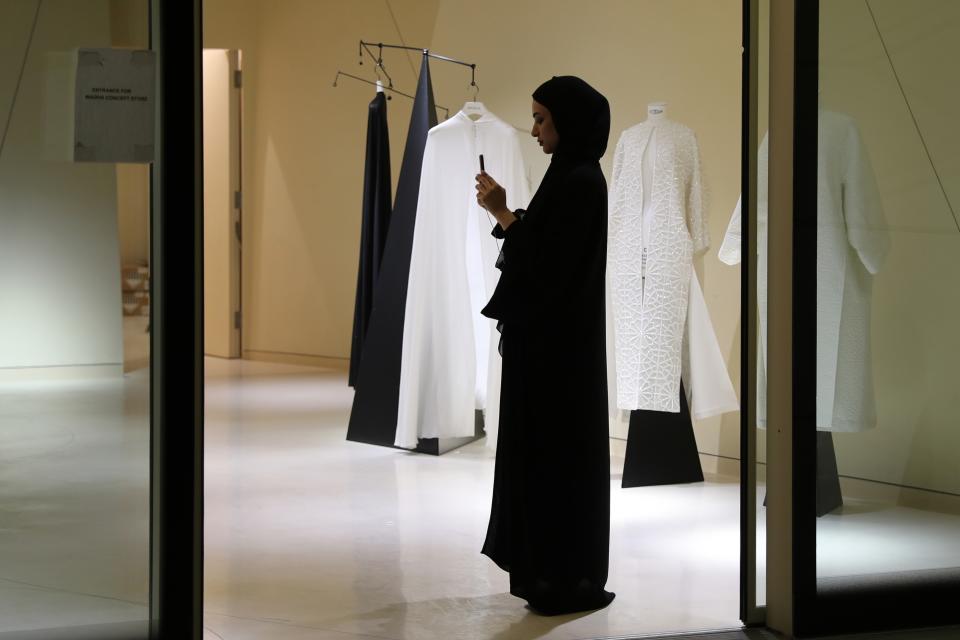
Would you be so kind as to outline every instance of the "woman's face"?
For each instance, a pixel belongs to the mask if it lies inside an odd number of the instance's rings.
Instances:
[[[533,115],[534,123],[530,134],[537,139],[545,154],[551,154],[556,151],[559,141],[559,136],[554,125],[550,112],[546,107],[534,100],[532,104],[533,108]]]

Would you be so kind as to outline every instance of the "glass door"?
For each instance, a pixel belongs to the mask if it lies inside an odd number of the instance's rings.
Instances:
[[[144,137],[112,136],[100,119],[105,116],[152,124],[153,89],[147,0],[9,0],[0,6],[0,559],[0,637],[147,637],[149,613],[150,435],[150,151],[136,146],[150,144],[153,131],[140,127]]]
[[[933,603],[957,600],[960,588],[960,474],[954,461],[960,451],[955,410],[958,306],[960,169],[955,152],[960,133],[955,121],[956,83],[948,81],[959,58],[960,8],[954,3],[923,0],[908,5],[886,0],[822,0],[818,3],[797,3],[795,129],[793,416],[794,452],[795,632],[809,634],[958,623],[956,611]]]
[[[198,266],[200,262],[199,93],[199,4],[156,0],[10,0],[0,4],[0,639],[200,638],[202,505],[202,376]]]

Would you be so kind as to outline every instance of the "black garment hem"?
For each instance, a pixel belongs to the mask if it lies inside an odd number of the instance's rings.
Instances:
[[[502,570],[511,575],[511,583],[510,594],[527,602],[527,608],[534,614],[546,617],[571,614],[602,609],[608,606],[615,598],[615,593],[606,591],[602,588],[585,590],[581,589],[559,593],[555,593],[550,597],[546,597],[542,594],[533,597],[526,588],[516,584],[522,581],[512,574],[509,563],[496,559],[487,549],[480,552],[489,558]],[[539,581],[534,579],[529,581],[535,583]]]
[[[610,605],[616,597],[616,593],[601,590],[600,593],[588,599],[568,603],[559,606],[549,604],[541,606],[528,601],[527,608],[533,613],[540,616],[548,617],[600,610]]]

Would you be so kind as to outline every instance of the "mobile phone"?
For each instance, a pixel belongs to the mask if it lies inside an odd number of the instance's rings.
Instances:
[[[479,157],[480,168],[481,172],[484,172],[485,170],[484,162],[484,158],[483,154],[480,154]]]

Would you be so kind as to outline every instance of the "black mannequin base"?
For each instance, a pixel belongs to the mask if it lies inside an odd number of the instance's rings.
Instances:
[[[816,499],[816,514],[818,518],[834,511],[843,506],[843,502],[834,446],[831,432],[823,431],[817,431],[817,476]],[[766,496],[763,502],[763,507],[767,506]]]
[[[680,392],[680,413],[643,410],[631,411],[622,479],[622,488],[701,482],[704,478],[685,392],[681,383]]]
[[[413,451],[430,455],[441,455],[455,449],[480,439],[484,436],[484,420],[482,411],[478,410],[475,413],[475,433],[473,437],[450,438],[445,438],[441,439],[435,438],[420,439],[417,448]]]

